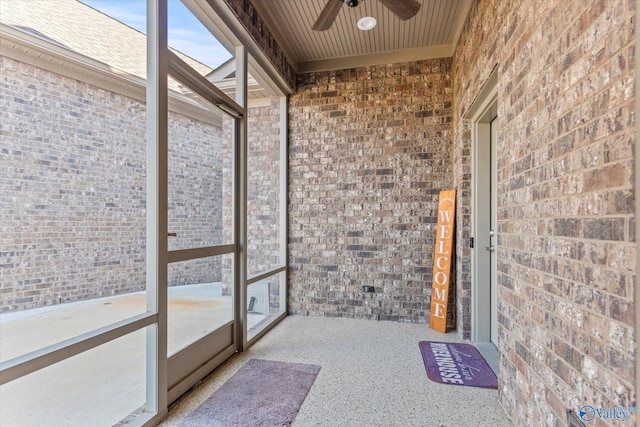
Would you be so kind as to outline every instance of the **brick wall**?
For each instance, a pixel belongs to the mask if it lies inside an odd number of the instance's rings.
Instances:
[[[287,225],[280,223],[280,169],[287,166],[280,163],[280,123],[287,118],[280,117],[280,97],[272,97],[269,105],[249,107],[247,113],[247,268],[249,278],[285,265],[285,260],[281,259],[281,248],[280,236],[281,228]],[[232,202],[231,187],[226,186],[224,195],[225,229],[230,230],[232,226]],[[223,291],[230,295],[232,286],[232,260],[228,259],[223,266]],[[279,283],[277,275],[270,283],[271,305],[276,312],[279,307]],[[231,119],[226,119],[224,122],[225,134],[228,140],[231,133]],[[230,170],[231,162],[225,161],[225,168]],[[226,144],[230,152],[231,146]]]
[[[224,0],[226,4],[246,30],[281,76],[286,82],[290,88],[295,89],[296,79],[296,73],[294,68],[288,60],[285,54],[276,41],[268,27],[264,24],[264,20],[258,13],[251,0]]]
[[[145,287],[145,207],[146,191],[145,168],[145,106],[138,101],[4,57],[0,57],[0,72],[2,87],[0,94],[0,144],[2,163],[0,170],[1,252],[0,311],[16,310],[137,291]],[[171,245],[203,245],[213,243],[219,234],[221,210],[221,191],[216,189],[220,178],[219,151],[215,146],[220,137],[219,128],[171,112],[170,153],[171,194],[170,221],[179,237]],[[219,265],[176,265],[171,267],[170,284],[196,283],[220,276]]]
[[[423,322],[428,322],[438,192],[452,186],[452,85],[451,58],[300,75],[297,93],[290,99],[289,178],[289,256],[290,274],[289,311],[298,314]],[[363,285],[374,285],[375,293],[363,293]]]
[[[467,125],[461,120],[496,64],[498,68],[498,219],[500,371],[500,394],[503,405],[517,425],[566,425],[566,409],[578,410],[581,406],[608,407],[635,405],[634,374],[634,292],[635,256],[633,176],[634,116],[634,1],[574,0],[505,2],[498,0],[481,0],[474,5],[454,57],[455,183],[461,192],[458,236],[461,241],[468,237],[469,184],[470,134]],[[468,250],[458,247],[459,265],[468,265]],[[459,272],[458,280],[469,281],[470,275]],[[593,425],[604,425],[599,418]]]
[[[248,139],[247,220],[247,259],[248,277],[255,276],[285,265],[286,261],[281,255],[282,245],[287,243],[280,240],[280,231],[287,225],[280,222],[281,204],[281,197],[287,197],[280,194],[280,168],[286,168],[288,164],[282,164],[280,157],[280,124],[287,119],[280,116],[280,98],[273,97],[269,106],[248,108]],[[280,301],[280,275],[267,279],[269,290],[269,309],[272,314],[284,310],[284,301]]]
[[[285,260],[281,259],[280,229],[287,224],[280,224],[280,169],[287,166],[280,163],[280,122],[286,118],[280,118],[280,98],[273,97],[269,106],[250,108],[248,112],[248,147],[247,154],[248,158],[247,201],[247,227],[248,241],[247,254],[248,272],[249,276],[260,274],[281,266],[285,264]]]
[[[168,232],[178,234],[168,238],[168,250],[210,246],[229,243],[229,240],[224,241],[223,226],[223,186],[230,187],[229,177],[223,177],[223,161],[222,157],[227,150],[222,149],[223,144],[228,145],[222,134],[222,128],[170,112],[168,128]],[[221,257],[211,257],[169,264],[168,277],[169,286],[221,281]]]

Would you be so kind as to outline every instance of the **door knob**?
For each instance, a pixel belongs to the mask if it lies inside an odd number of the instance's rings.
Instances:
[[[485,250],[492,252],[496,251],[495,250],[495,248],[492,244],[491,246],[487,246],[486,245]]]

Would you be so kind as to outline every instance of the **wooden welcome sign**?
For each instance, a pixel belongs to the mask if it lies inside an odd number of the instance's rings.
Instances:
[[[450,284],[452,258],[454,255],[453,244],[455,217],[455,190],[440,191],[439,199],[434,260],[430,317],[430,327],[441,332],[446,332],[449,306]]]

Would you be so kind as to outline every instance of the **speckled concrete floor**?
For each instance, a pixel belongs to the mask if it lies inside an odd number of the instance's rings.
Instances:
[[[420,340],[459,341],[457,333],[441,334],[430,329],[428,325],[406,324],[390,322],[296,316],[290,316],[247,351],[231,359],[176,403],[160,426],[178,426],[182,418],[192,411],[239,369],[247,360],[254,358],[316,364],[321,366],[321,370],[293,425],[298,426],[380,426],[391,427],[414,426],[511,426],[510,421],[499,403],[497,390],[438,384],[427,378],[418,346]]]

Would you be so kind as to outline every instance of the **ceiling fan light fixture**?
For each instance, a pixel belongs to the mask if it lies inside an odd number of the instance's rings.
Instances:
[[[357,26],[360,30],[367,31],[372,29],[376,26],[377,22],[375,18],[373,17],[367,16],[362,18],[357,22]]]

